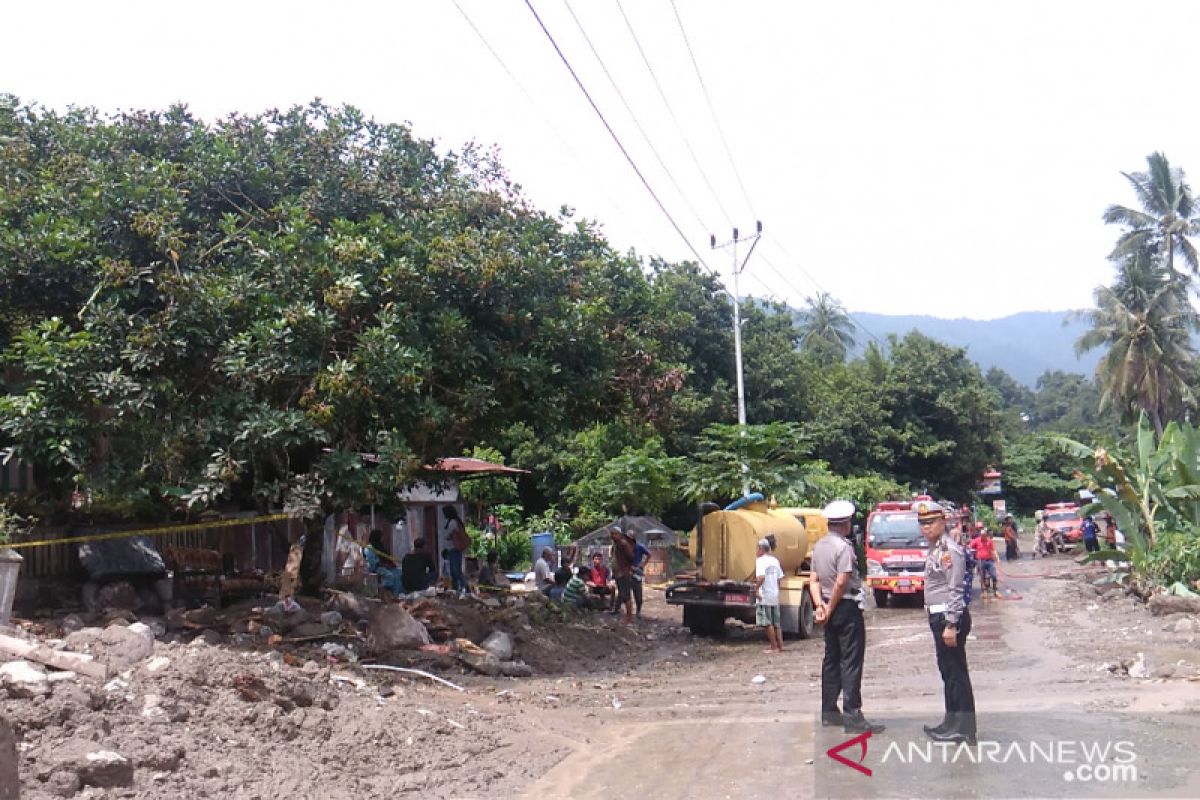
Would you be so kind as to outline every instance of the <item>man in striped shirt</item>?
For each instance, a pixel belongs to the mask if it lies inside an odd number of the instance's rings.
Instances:
[[[564,589],[562,597],[564,604],[578,608],[585,608],[590,607],[586,585],[586,576],[590,573],[586,567],[580,566],[572,575]]]

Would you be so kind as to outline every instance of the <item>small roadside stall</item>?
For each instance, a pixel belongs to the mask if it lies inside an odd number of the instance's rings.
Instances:
[[[416,479],[396,490],[393,514],[385,517],[375,505],[340,511],[326,518],[323,565],[326,581],[332,584],[352,580],[361,570],[361,560],[347,548],[366,546],[371,529],[381,530],[393,556],[397,559],[412,551],[415,541],[422,541],[421,552],[426,552],[433,558],[439,577],[442,573],[441,551],[448,546],[443,509],[452,507],[465,519],[466,506],[461,497],[460,487],[463,481],[495,476],[518,476],[529,471],[468,457],[446,457],[423,468]],[[363,459],[375,464],[379,457],[368,454]],[[340,547],[343,558],[337,556]]]

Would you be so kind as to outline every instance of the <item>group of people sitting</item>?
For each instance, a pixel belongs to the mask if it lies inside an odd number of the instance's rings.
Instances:
[[[619,526],[613,526],[610,532],[612,543],[612,570],[605,566],[603,553],[592,553],[589,564],[573,565],[567,560],[555,570],[552,566],[556,555],[552,548],[545,548],[534,566],[535,583],[538,589],[551,598],[580,609],[608,609],[610,614],[617,615],[624,608],[626,622],[633,622],[635,606],[637,616],[641,617],[643,602],[644,569],[651,553],[648,548]]]
[[[651,551],[618,525],[609,531],[612,542],[612,571],[607,567],[602,552],[593,553],[588,564],[576,566],[567,561],[554,570],[553,565],[556,559],[554,549],[546,547],[533,567],[536,587],[550,598],[583,609],[607,609],[615,616],[624,608],[626,621],[632,622],[635,612],[640,617],[642,613],[644,570]],[[380,530],[373,530],[362,552],[368,573],[378,576],[379,586],[397,596],[422,591],[433,585],[438,573],[433,556],[426,550],[423,538],[414,540],[412,551],[397,561],[389,552]],[[476,577],[476,587],[507,588],[509,580],[498,567],[498,553],[490,550]]]
[[[362,549],[368,573],[378,576],[379,586],[395,595],[422,591],[432,586],[437,574],[436,564],[431,554],[425,550],[423,538],[413,541],[413,550],[398,561],[391,555],[383,540],[383,532],[377,529],[371,532],[367,546]]]

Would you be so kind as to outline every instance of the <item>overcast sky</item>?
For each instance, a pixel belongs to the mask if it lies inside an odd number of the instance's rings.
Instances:
[[[692,246],[727,277],[730,254],[707,249],[710,231],[724,241],[735,225],[748,232],[760,218],[766,233],[743,278],[744,292],[798,302],[821,287],[855,310],[990,318],[1021,311],[1090,306],[1092,287],[1112,277],[1106,256],[1118,232],[1099,221],[1106,204],[1136,202],[1119,172],[1144,170],[1146,154],[1158,149],[1200,179],[1200,150],[1195,71],[1200,2],[780,2],[675,0],[746,192],[726,155],[668,0],[623,0],[622,4],[668,101],[663,102],[615,0],[533,0],[534,6]],[[105,110],[159,107],[182,101],[205,119],[322,99],[353,104],[381,120],[411,123],[416,134],[453,150],[469,139],[498,146],[507,168],[536,203],[551,211],[565,204],[600,222],[616,246],[677,259],[691,255],[629,167],[580,93],[523,0],[457,0],[515,77],[507,75],[451,0],[419,2],[39,2],[7,4],[5,43],[0,49],[0,90],[53,107],[90,104]],[[670,173],[664,171],[610,84],[572,17],[572,8]]]

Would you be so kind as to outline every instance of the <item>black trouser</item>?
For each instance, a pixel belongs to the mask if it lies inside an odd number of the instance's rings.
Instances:
[[[865,624],[862,612],[856,601],[842,599],[826,621],[824,627],[825,648],[822,669],[822,715],[838,715],[838,697],[842,695],[842,709],[845,714],[854,714],[860,712],[862,706],[861,687],[865,649]]]
[[[965,646],[971,627],[971,620],[968,610],[964,608],[958,624],[956,647],[949,647],[943,642],[942,635],[947,622],[943,613],[930,614],[929,623],[934,638],[937,663],[944,685],[945,724],[947,732],[954,732],[974,736],[976,732],[975,705],[965,650]]]
[[[1101,549],[1097,538],[1091,538],[1085,537],[1084,541],[1086,550],[1086,552],[1097,552]]]

